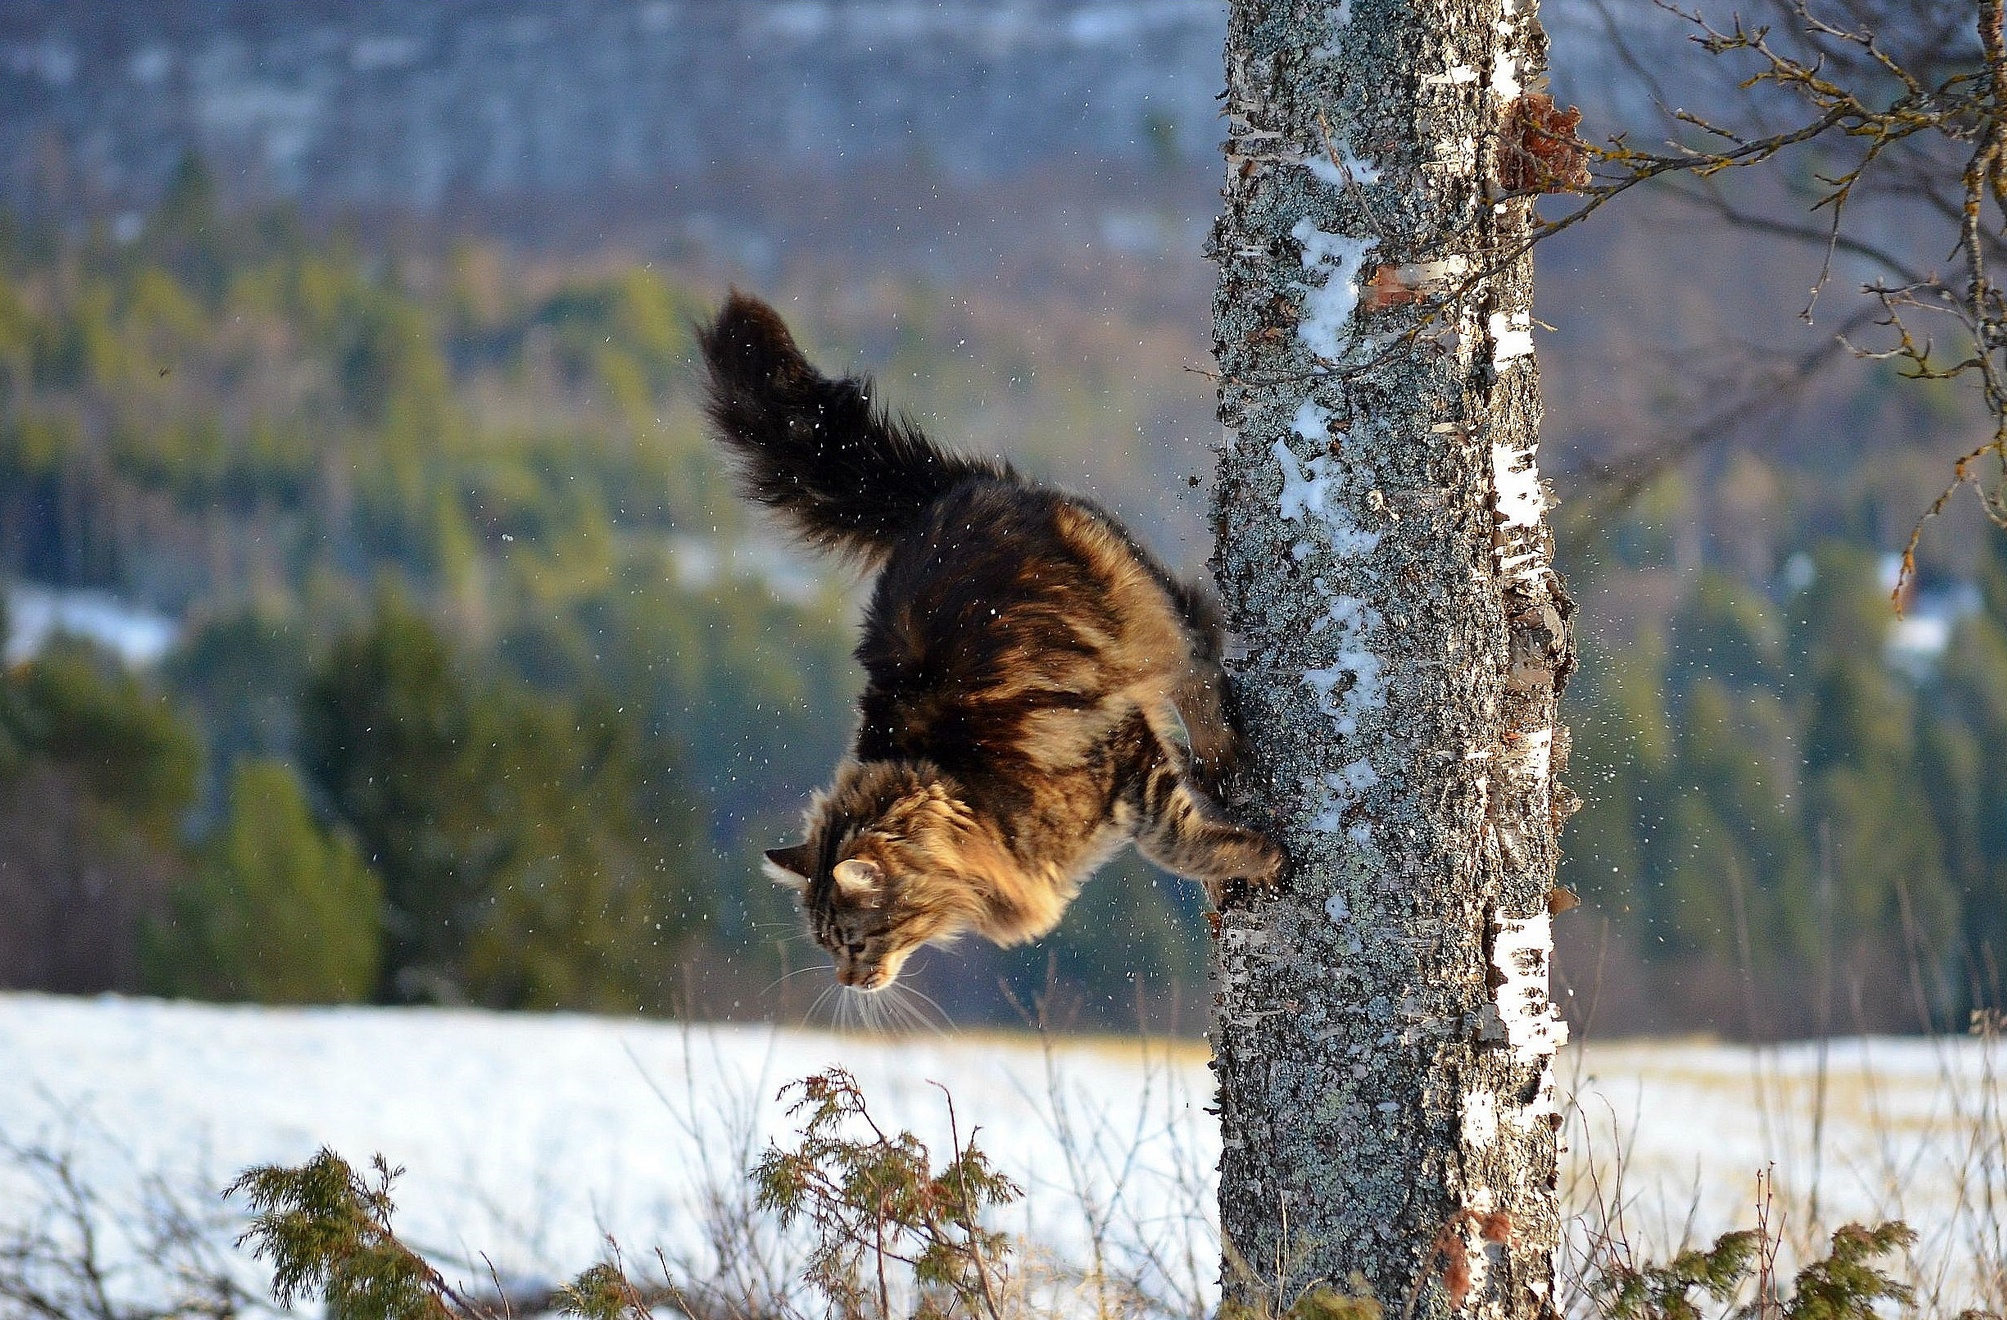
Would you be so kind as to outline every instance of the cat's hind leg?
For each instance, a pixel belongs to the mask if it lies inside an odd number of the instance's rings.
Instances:
[[[1178,875],[1201,881],[1216,902],[1235,881],[1263,886],[1279,879],[1287,862],[1283,850],[1263,834],[1232,821],[1213,800],[1192,786],[1174,763],[1168,759],[1154,766],[1146,782],[1136,845],[1144,856]]]
[[[1202,793],[1219,800],[1229,799],[1237,775],[1245,768],[1246,752],[1231,694],[1222,671],[1210,660],[1194,656],[1189,672],[1183,676],[1173,695],[1177,719],[1182,726],[1184,746],[1190,760],[1186,772]]]
[[[1246,749],[1236,702],[1221,665],[1227,637],[1217,602],[1209,588],[1199,583],[1172,578],[1168,587],[1183,619],[1190,648],[1185,666],[1171,694],[1183,746],[1190,756],[1185,772],[1200,791],[1220,802],[1234,800],[1236,780],[1247,763]]]

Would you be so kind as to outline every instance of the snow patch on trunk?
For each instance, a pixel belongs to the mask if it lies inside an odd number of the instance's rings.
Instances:
[[[1322,833],[1339,833],[1345,831],[1345,816],[1361,798],[1366,790],[1379,782],[1379,776],[1365,759],[1359,759],[1348,764],[1338,772],[1325,774],[1315,788],[1319,795],[1317,811],[1308,824],[1312,830]],[[1364,843],[1358,834],[1359,826],[1355,826],[1351,835],[1355,843]],[[1366,840],[1370,839],[1369,826]]]
[[[1313,155],[1306,157],[1304,163],[1314,177],[1332,186],[1341,188],[1355,185],[1370,185],[1378,182],[1380,177],[1379,167],[1359,157],[1346,145],[1339,152],[1336,161],[1329,155]]]
[[[1327,603],[1327,613],[1312,624],[1313,635],[1334,627],[1337,632],[1334,662],[1325,668],[1305,671],[1303,681],[1317,692],[1320,707],[1331,719],[1334,732],[1345,739],[1357,735],[1361,716],[1384,707],[1389,682],[1382,659],[1367,647],[1368,637],[1381,626],[1382,616],[1361,598],[1335,592],[1319,577],[1312,582]]]
[[[1305,271],[1322,278],[1304,285],[1304,315],[1297,327],[1298,337],[1311,352],[1324,359],[1342,358],[1351,341],[1350,320],[1360,301],[1360,283],[1365,257],[1378,240],[1326,233],[1306,218],[1295,223],[1290,234],[1302,247],[1301,263]]]
[[[1281,518],[1323,530],[1331,551],[1341,559],[1354,559],[1370,553],[1379,544],[1381,534],[1360,528],[1339,500],[1346,479],[1343,461],[1324,453],[1305,461],[1299,460],[1286,442],[1278,438],[1271,449],[1284,476],[1279,508]],[[1314,434],[1322,443],[1329,443],[1323,425],[1329,414],[1307,399],[1296,413],[1297,435]]]
[[[1321,577],[1312,581],[1327,603],[1327,613],[1312,624],[1313,634],[1336,628],[1337,647],[1332,665],[1305,671],[1302,681],[1315,692],[1319,709],[1330,719],[1333,732],[1342,739],[1356,738],[1366,713],[1384,708],[1389,680],[1382,659],[1366,646],[1369,636],[1381,626],[1382,616],[1362,599],[1333,591]],[[1361,848],[1371,842],[1371,827],[1362,821],[1346,827],[1346,818],[1367,791],[1380,781],[1369,761],[1360,757],[1308,784],[1317,805],[1308,827],[1321,833],[1345,833]]]
[[[1312,583],[1325,603],[1325,613],[1311,623],[1312,635],[1330,633],[1335,649],[1327,666],[1304,671],[1302,681],[1311,688],[1339,738],[1356,738],[1363,715],[1385,705],[1388,681],[1383,661],[1368,645],[1383,619],[1362,597],[1343,594],[1318,577]],[[1342,502],[1348,467],[1339,457],[1324,451],[1307,460],[1299,459],[1286,439],[1277,439],[1271,448],[1282,474],[1279,515],[1320,538],[1337,559],[1351,562],[1371,553],[1380,544],[1380,533],[1360,528]],[[1315,804],[1308,828],[1325,833],[1345,833],[1360,847],[1370,842],[1370,825],[1345,823],[1351,810],[1380,778],[1369,762],[1361,758],[1304,783]],[[1294,436],[1323,448],[1329,446],[1331,412],[1308,398],[1299,403],[1290,425]],[[1291,557],[1302,563],[1319,548],[1305,539],[1292,545]]]
[[[1361,719],[1387,704],[1387,666],[1366,644],[1381,624],[1381,613],[1361,599],[1336,592],[1321,578],[1313,578],[1313,585],[1325,600],[1325,615],[1310,626],[1313,634],[1337,629],[1337,650],[1327,667],[1303,671],[1303,682],[1317,694],[1317,706],[1331,721],[1331,731],[1341,738],[1358,738]],[[1304,782],[1316,803],[1308,827],[1325,835],[1347,835],[1358,848],[1373,844],[1373,828],[1361,820],[1347,829],[1346,817],[1380,778],[1372,762],[1362,756],[1334,771]]]

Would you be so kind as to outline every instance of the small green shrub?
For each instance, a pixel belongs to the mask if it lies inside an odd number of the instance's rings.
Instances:
[[[260,1166],[245,1171],[225,1189],[225,1197],[243,1196],[253,1214],[239,1244],[251,1241],[255,1258],[273,1264],[273,1296],[288,1308],[303,1297],[319,1298],[337,1320],[451,1320],[450,1289],[436,1269],[396,1238],[391,1226],[391,1187],[401,1170],[393,1170],[379,1154],[373,1161],[374,1179],[366,1180],[330,1149],[323,1148],[312,1160],[298,1167]]]
[[[971,1138],[962,1144],[949,1106],[955,1153],[944,1169],[933,1171],[929,1149],[910,1132],[887,1135],[869,1115],[864,1097],[851,1074],[837,1068],[790,1085],[781,1093],[797,1095],[788,1112],[802,1121],[800,1145],[788,1151],[772,1145],[752,1172],[761,1207],[777,1212],[784,1228],[805,1220],[814,1233],[806,1280],[827,1299],[834,1315],[891,1317],[891,1271],[906,1270],[919,1291],[919,1315],[943,1314],[934,1299],[944,1292],[969,1310],[998,1320],[1011,1244],[1008,1236],[982,1226],[983,1211],[1018,1200],[1022,1191],[993,1167]]]
[[[627,1277],[618,1265],[611,1262],[603,1262],[586,1270],[561,1289],[558,1300],[560,1313],[586,1320],[645,1320],[652,1315],[647,1299]]]
[[[1796,1274],[1791,1295],[1771,1312],[1783,1320],[1871,1320],[1876,1314],[1876,1303],[1886,1300],[1906,1309],[1914,1302],[1914,1290],[1874,1267],[1878,1259],[1910,1248],[1918,1235],[1905,1223],[1889,1222],[1870,1228],[1857,1224],[1845,1225],[1832,1234],[1830,1252],[1825,1258],[1812,1261]]]
[[[1697,1290],[1724,1307],[1753,1286],[1754,1298],[1726,1313],[1736,1320],[1875,1320],[1877,1303],[1888,1301],[1906,1309],[1913,1301],[1913,1290],[1875,1267],[1876,1260],[1914,1245],[1916,1233],[1904,1223],[1890,1221],[1871,1228],[1849,1223],[1832,1234],[1829,1254],[1806,1264],[1795,1276],[1789,1295],[1778,1295],[1769,1274],[1775,1243],[1757,1229],[1723,1233],[1709,1248],[1686,1250],[1664,1265],[1608,1264],[1593,1295],[1599,1320],[1703,1320],[1693,1295]]]
[[[1764,1241],[1757,1230],[1741,1230],[1721,1235],[1710,1248],[1683,1251],[1667,1264],[1636,1267],[1616,1266],[1610,1272],[1599,1312],[1609,1320],[1699,1320],[1700,1313],[1691,1296],[1697,1288],[1719,1303],[1731,1301],[1750,1275]]]

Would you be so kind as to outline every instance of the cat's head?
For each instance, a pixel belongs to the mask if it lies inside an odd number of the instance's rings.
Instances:
[[[832,959],[838,982],[858,990],[877,990],[891,984],[912,952],[925,943],[950,941],[975,921],[981,902],[974,880],[982,840],[951,781],[930,767],[902,762],[846,762],[830,792],[819,796],[810,811],[805,842],[765,853],[769,875],[800,893],[811,934]]]

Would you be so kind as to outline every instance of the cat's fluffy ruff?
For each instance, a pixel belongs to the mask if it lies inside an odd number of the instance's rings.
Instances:
[[[768,854],[774,874],[799,888],[817,940],[833,954],[843,984],[876,989],[891,981],[911,949],[970,930],[1003,945],[1046,934],[1089,874],[1126,841],[1175,873],[1202,880],[1216,899],[1229,882],[1272,882],[1284,859],[1267,837],[1230,821],[1216,803],[1219,786],[1238,758],[1239,742],[1219,667],[1220,627],[1206,591],[1175,579],[1093,503],[1027,483],[1007,468],[938,451],[913,426],[874,407],[868,380],[823,378],[799,352],[780,317],[762,302],[735,293],[699,339],[710,373],[709,413],[750,498],[775,510],[809,541],[879,567],[856,654],[868,674],[854,750],[809,810],[805,843]]]

